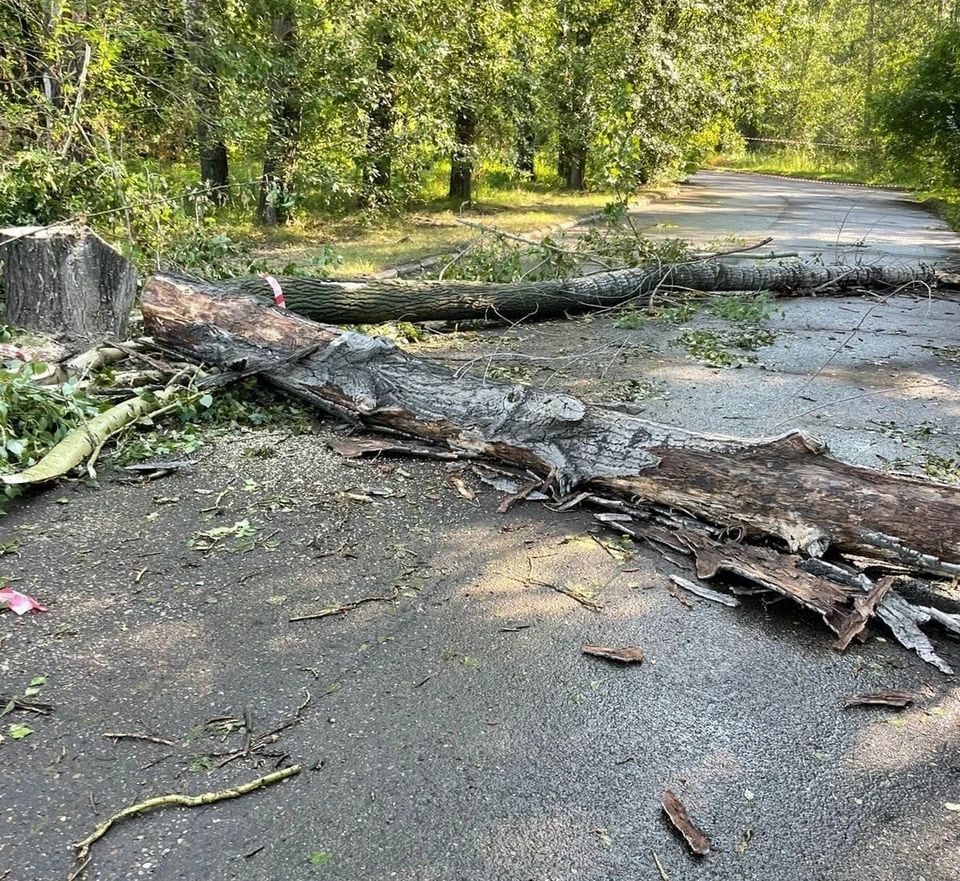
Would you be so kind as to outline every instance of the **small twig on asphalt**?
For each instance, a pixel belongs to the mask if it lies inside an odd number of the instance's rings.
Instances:
[[[201,513],[218,512],[218,513],[222,510],[221,505],[222,500],[231,489],[234,479],[231,479],[228,483],[226,487],[216,498],[213,505],[208,507],[199,509]]]
[[[670,876],[663,867],[656,852],[650,851],[662,881],[671,881]]]
[[[535,579],[519,579],[512,576],[507,576],[528,585],[537,585],[550,588],[569,597],[594,612],[600,613],[604,607],[602,603],[597,601],[574,588]]]
[[[362,598],[354,602],[327,608],[315,613],[299,616],[292,617],[287,620],[294,622],[324,618],[335,615],[345,614],[363,604],[371,602],[392,602],[396,600],[399,594],[399,588],[395,587],[390,595],[378,595]]]
[[[67,881],[75,881],[81,876],[88,866],[92,858],[87,856],[78,868],[67,877]]]
[[[104,732],[101,736],[105,738],[114,740],[129,739],[154,743],[171,747],[176,747],[176,743],[170,740],[150,735],[136,733]]]
[[[49,715],[54,709],[53,705],[45,703],[38,702],[22,696],[16,696],[0,695],[0,707],[34,713],[42,715]]]
[[[247,731],[244,748],[223,754],[221,760],[216,764],[216,768],[221,768],[235,760],[257,754],[268,756],[273,755],[263,751],[266,747],[277,742],[280,738],[280,733],[285,730],[298,724],[302,721],[302,713],[312,701],[312,695],[308,690],[304,689],[305,696],[303,702],[296,709],[293,716],[275,728],[254,738],[252,724],[252,713],[249,707],[245,708],[244,715],[244,724]],[[286,756],[278,756],[282,759]]]
[[[99,824],[89,836],[72,845],[78,852],[76,857],[85,864],[77,871],[77,876],[89,861],[89,854],[91,846],[107,833],[113,825],[123,819],[158,808],[173,805],[188,807],[196,807],[238,797],[266,786],[274,784],[299,773],[302,769],[300,763],[277,771],[231,789],[207,792],[194,796],[190,796],[177,793],[155,797],[129,806],[115,813]]]

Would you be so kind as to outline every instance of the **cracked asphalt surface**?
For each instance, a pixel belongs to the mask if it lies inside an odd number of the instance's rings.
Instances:
[[[199,793],[241,784],[294,761],[305,767],[298,776],[241,798],[198,808],[169,808],[121,822],[93,846],[88,879],[303,879],[444,881],[662,878],[654,854],[672,879],[827,881],[849,879],[948,881],[960,875],[960,814],[944,806],[960,803],[960,692],[951,680],[877,634],[839,656],[821,622],[790,604],[748,597],[734,610],[693,598],[690,609],[668,590],[669,561],[598,530],[588,512],[557,514],[531,502],[499,515],[500,494],[466,473],[476,499],[464,499],[441,462],[396,459],[350,462],[328,450],[337,426],[324,423],[304,434],[244,427],[203,447],[193,466],[154,484],[132,485],[106,474],[99,489],[66,483],[20,501],[0,523],[0,543],[17,541],[17,552],[0,557],[0,572],[51,607],[44,615],[0,615],[0,692],[16,695],[45,675],[37,698],[55,706],[50,716],[10,713],[0,723],[0,876],[15,881],[65,879],[76,866],[70,846],[111,813],[133,802],[170,792]],[[430,344],[430,354],[462,358],[514,351],[554,360],[523,363],[526,379],[598,400],[629,396],[652,419],[730,434],[758,435],[800,425],[826,438],[839,457],[877,468],[896,460],[915,468],[960,457],[960,302],[907,290],[892,296],[783,301],[768,325],[776,339],[740,370],[708,368],[671,344],[687,326],[708,331],[727,325],[705,311],[682,327],[655,321],[633,330],[596,317],[493,330]],[[700,240],[777,235],[772,248],[807,252],[838,241],[837,218],[856,258],[957,260],[960,240],[898,194],[711,172],[696,176],[675,202],[653,205],[636,215],[665,234]],[[714,845],[708,857],[694,858],[665,822],[658,804],[665,789],[675,791]],[[883,688],[917,691],[913,708],[842,710],[842,697]],[[580,653],[584,643],[637,645],[647,654],[642,666],[621,667]],[[549,584],[592,591],[604,607],[594,613]],[[294,622],[288,619],[371,597],[348,614]],[[942,655],[960,666],[960,642],[934,631]],[[245,757],[247,719],[265,746]],[[234,529],[209,548],[200,532]],[[14,722],[34,729],[22,740],[8,736]],[[148,734],[168,744],[105,735]],[[955,592],[940,605],[960,609]]]

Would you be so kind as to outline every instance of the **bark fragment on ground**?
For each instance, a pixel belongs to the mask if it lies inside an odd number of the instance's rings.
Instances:
[[[846,697],[843,701],[844,708],[868,706],[884,706],[902,709],[912,704],[915,698],[911,692],[888,689],[878,692],[868,693]]]
[[[708,838],[690,819],[684,805],[672,791],[667,791],[663,795],[661,805],[673,826],[683,837],[692,852],[702,856],[710,852],[710,842]]]
[[[237,373],[258,373],[273,384],[354,425],[428,443],[447,454],[496,462],[533,478],[528,485],[565,501],[577,490],[622,507],[613,527],[639,535],[632,511],[649,504],[664,506],[736,534],[739,540],[717,539],[717,531],[675,530],[661,545],[696,556],[697,576],[707,579],[722,571],[787,595],[820,614],[843,642],[863,637],[863,625],[875,612],[923,656],[947,670],[917,626],[921,618],[960,628],[960,618],[911,604],[892,592],[882,597],[874,582],[823,561],[821,572],[804,569],[829,552],[842,552],[939,576],[960,575],[960,487],[890,475],[848,465],[829,457],[821,443],[797,431],[772,438],[748,439],[706,435],[652,422],[614,409],[589,405],[569,395],[455,374],[444,366],[407,355],[388,340],[339,330],[193,279],[159,274],[146,284],[142,304],[147,329],[159,343],[188,357]],[[785,545],[787,553],[752,543],[760,540]]]

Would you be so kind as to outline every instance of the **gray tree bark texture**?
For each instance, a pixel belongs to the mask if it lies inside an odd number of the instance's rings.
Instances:
[[[569,395],[472,377],[457,377],[449,368],[408,355],[388,339],[339,330],[195,279],[163,273],[146,282],[141,304],[147,331],[160,344],[195,360],[240,373],[257,369],[265,379],[333,415],[372,430],[421,439],[466,458],[484,458],[535,473],[560,497],[582,488],[603,495],[659,503],[749,536],[776,537],[792,552],[818,558],[832,548],[946,577],[960,576],[960,487],[890,475],[848,465],[830,457],[819,442],[797,431],[773,438],[749,439],[705,435],[656,423],[613,409],[589,405]]]
[[[715,259],[682,264],[645,266],[597,273],[582,277],[526,283],[496,284],[462,281],[370,280],[340,281],[288,276],[277,277],[289,308],[316,321],[335,324],[377,323],[395,320],[411,321],[489,319],[510,321],[554,317],[572,311],[607,308],[669,290],[708,292],[750,292],[767,291],[781,295],[794,295],[817,290],[841,291],[862,288],[885,291],[912,284],[936,285],[936,272],[924,266],[823,266],[797,262],[770,266],[741,265]],[[267,282],[259,277],[244,277],[220,283],[223,292],[271,294]]]
[[[0,230],[0,260],[3,264],[3,281],[6,301],[5,319],[8,323],[27,330],[89,342],[110,337],[125,339],[130,312],[136,296],[137,274],[134,266],[92,231],[80,227],[56,226],[52,227],[19,227]]]

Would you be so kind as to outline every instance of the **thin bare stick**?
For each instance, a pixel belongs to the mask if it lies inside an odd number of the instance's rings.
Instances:
[[[61,157],[67,157],[72,146],[73,134],[77,124],[79,111],[83,100],[89,65],[91,60],[92,50],[90,45],[86,44],[84,48],[84,56],[81,70],[78,82],[76,98],[71,119],[68,130],[68,134],[61,150]]]
[[[734,255],[744,253],[758,249],[774,240],[772,236],[768,236],[759,242],[753,245],[745,246],[725,251],[717,252],[705,255],[699,260],[708,260],[715,259],[720,257]]]
[[[154,743],[174,748],[177,744],[170,740],[150,735],[136,733],[104,732],[101,736],[105,738],[115,740],[126,739],[142,741]]]
[[[342,604],[324,609],[318,612],[289,618],[290,622],[319,619],[335,615],[345,614],[363,604],[371,602],[391,602],[396,600],[399,594],[399,589],[395,587],[391,595],[378,595],[366,597],[351,603]]]
[[[97,826],[91,834],[72,846],[78,851],[77,858],[81,861],[87,860],[91,846],[102,837],[116,823],[123,819],[158,808],[173,805],[188,807],[196,807],[242,796],[263,787],[268,786],[300,773],[302,766],[297,764],[264,776],[234,788],[208,792],[194,796],[190,796],[176,793],[152,798],[129,806],[115,813]]]

